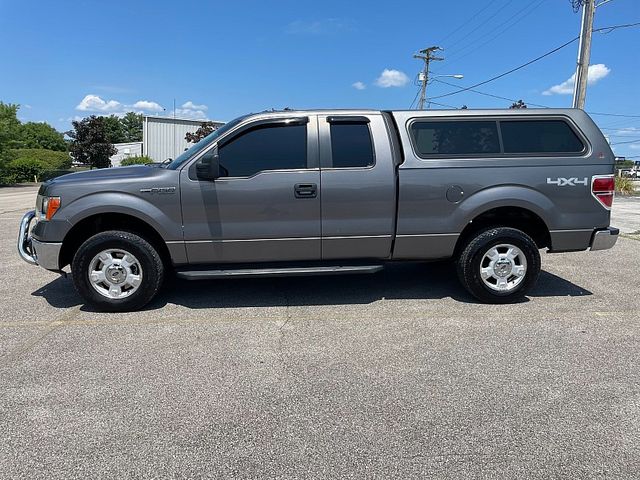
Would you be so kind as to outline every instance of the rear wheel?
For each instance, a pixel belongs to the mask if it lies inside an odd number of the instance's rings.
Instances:
[[[462,251],[457,261],[457,269],[459,278],[464,287],[475,297],[486,303],[510,303],[518,300],[525,296],[536,283],[541,267],[540,257],[537,245],[528,235],[517,229],[505,227],[499,227],[479,232],[476,236],[470,239]]]
[[[156,249],[142,237],[131,233],[119,231],[108,231],[94,235],[83,243],[75,254],[72,264],[72,275],[75,287],[87,303],[102,311],[127,311],[140,309],[156,295],[162,283],[164,275],[163,263]]]

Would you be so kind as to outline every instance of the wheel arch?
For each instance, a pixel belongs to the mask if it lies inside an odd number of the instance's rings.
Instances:
[[[76,222],[66,234],[63,240],[59,258],[60,269],[70,264],[75,253],[82,243],[95,234],[110,230],[120,230],[141,236],[155,247],[166,266],[171,265],[171,256],[168,248],[161,234],[149,223],[135,215],[119,212],[106,212],[89,215]]]
[[[495,227],[508,227],[517,229],[525,233],[533,239],[539,249],[551,247],[551,238],[548,226],[541,216],[531,209],[520,206],[509,205],[490,208],[477,214],[466,224],[457,240],[455,248],[455,255],[459,254],[469,240],[481,231]]]

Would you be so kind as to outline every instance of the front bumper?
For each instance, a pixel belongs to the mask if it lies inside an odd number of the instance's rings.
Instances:
[[[590,246],[590,250],[593,251],[609,249],[613,247],[617,241],[619,234],[619,229],[612,227],[608,227],[605,229],[595,231],[591,240]]]
[[[35,217],[35,211],[33,210],[26,213],[21,220],[17,244],[18,253],[23,260],[28,263],[34,265],[38,265],[48,270],[59,271],[59,254],[63,243],[51,242],[41,242],[31,237],[30,232],[30,226]]]

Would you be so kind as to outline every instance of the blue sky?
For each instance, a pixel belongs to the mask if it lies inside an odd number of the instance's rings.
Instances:
[[[172,110],[175,98],[179,116],[227,120],[244,113],[271,108],[355,107],[408,109],[417,92],[414,79],[422,65],[411,56],[418,49],[433,45],[443,46],[446,60],[432,67],[439,74],[463,74],[465,79],[440,78],[455,85],[468,86],[492,77],[538,56],[578,35],[581,15],[573,13],[569,0],[352,1],[197,1],[63,1],[0,0],[0,101],[22,104],[20,116],[23,120],[46,121],[63,131],[74,117],[131,110],[165,114]],[[594,36],[591,61],[593,77],[587,95],[587,111],[640,116],[639,75],[640,28],[628,28]],[[575,70],[577,42],[522,70],[478,88],[482,92],[554,107],[571,106],[571,94],[553,93],[571,90],[567,82]],[[640,22],[640,0],[613,0],[597,9],[595,27]],[[640,119],[593,115],[614,142],[640,139]],[[467,92],[435,100],[440,103],[471,108],[508,106],[511,102]],[[618,155],[640,156],[640,142],[613,146]],[[428,96],[440,96],[456,89],[435,81],[428,86]]]

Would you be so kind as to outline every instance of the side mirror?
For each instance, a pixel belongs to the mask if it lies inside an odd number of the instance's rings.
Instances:
[[[212,150],[201,157],[196,164],[196,175],[199,180],[208,180],[212,181],[220,177],[220,172],[219,157],[217,147],[214,147]]]

